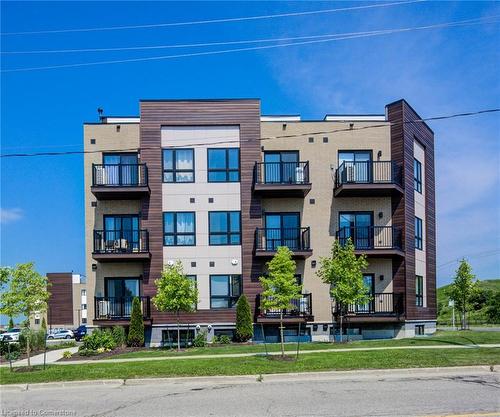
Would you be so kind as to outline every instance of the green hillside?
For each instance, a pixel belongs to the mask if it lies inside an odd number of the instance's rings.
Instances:
[[[473,301],[473,307],[469,314],[469,324],[496,324],[500,323],[500,279],[491,279],[489,280],[482,280],[478,282],[479,290]],[[449,299],[448,294],[451,284],[437,288],[438,319],[438,323],[443,324],[449,324],[452,320],[452,308],[448,306]],[[458,325],[459,316],[457,312],[454,313]]]

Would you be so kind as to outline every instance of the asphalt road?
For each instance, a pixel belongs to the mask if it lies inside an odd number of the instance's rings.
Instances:
[[[236,377],[148,381],[127,381],[132,385],[85,383],[40,388],[31,386],[26,392],[15,389],[1,389],[1,416],[123,416],[129,417],[198,416],[360,416],[428,416],[457,415],[470,417],[500,416],[500,373],[485,370],[408,371],[386,372],[376,371],[309,374],[305,375],[265,376],[261,383],[254,377]]]

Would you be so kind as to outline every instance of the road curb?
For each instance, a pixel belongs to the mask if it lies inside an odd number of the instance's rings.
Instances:
[[[426,368],[373,369],[366,370],[305,372],[264,374],[258,375],[211,376],[193,377],[171,377],[124,379],[86,380],[23,384],[12,384],[0,385],[1,391],[25,391],[48,388],[66,388],[75,387],[80,388],[98,385],[111,386],[133,386],[167,384],[198,383],[202,384],[227,383],[247,384],[265,382],[291,381],[316,379],[339,380],[351,379],[361,380],[375,376],[380,377],[386,377],[397,376],[401,377],[419,374],[452,374],[459,375],[465,372],[469,373],[478,372],[499,373],[500,369],[497,365],[492,369],[487,365],[479,366],[440,367]]]

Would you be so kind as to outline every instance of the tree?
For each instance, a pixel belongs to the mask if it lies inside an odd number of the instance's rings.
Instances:
[[[237,340],[243,342],[247,341],[253,337],[253,324],[250,306],[247,299],[244,294],[239,297],[236,307],[236,336]]]
[[[46,332],[47,328],[46,320],[44,316],[42,319],[41,325],[41,329],[45,332]]]
[[[191,312],[195,311],[198,300],[198,291],[195,282],[187,277],[184,273],[181,262],[177,261],[175,264],[166,266],[163,270],[160,278],[154,281],[158,291],[152,300],[158,311],[165,311],[175,313],[177,324],[177,348],[180,352],[180,312]]]
[[[450,287],[449,296],[455,302],[455,306],[461,314],[461,326],[462,330],[466,329],[466,314],[474,297],[478,290],[477,282],[471,268],[470,264],[464,259],[462,259],[456,272],[454,280]]]
[[[369,302],[370,298],[363,280],[363,271],[368,265],[365,255],[356,256],[354,250],[354,246],[350,238],[345,245],[341,245],[338,240],[334,240],[331,251],[331,257],[324,257],[320,258],[320,268],[316,275],[326,284],[330,285],[330,293],[332,298],[335,302],[340,316],[340,340],[342,343],[343,317],[350,305],[363,304]]]
[[[12,317],[10,317],[9,320],[8,325],[8,329],[10,329],[14,328],[14,322]]]
[[[140,347],[144,345],[144,326],[143,317],[140,299],[135,296],[132,302],[132,307],[130,324],[127,342],[129,346]]]
[[[48,280],[34,269],[34,264],[30,262],[23,264],[19,264],[14,268],[3,269],[0,273],[3,292],[0,295],[0,313],[8,315],[11,317],[22,315],[27,318],[36,312],[45,312],[50,293],[48,291]],[[31,366],[30,357],[30,338],[28,336],[26,350],[29,368]],[[29,319],[26,325],[29,333]]]
[[[267,263],[268,271],[268,275],[259,277],[263,290],[261,296],[261,308],[265,310],[280,310],[280,337],[282,358],[284,356],[283,310],[294,308],[291,300],[300,299],[302,287],[298,285],[295,277],[296,271],[296,264],[292,257],[292,251],[287,247],[278,247],[277,251],[272,260]]]

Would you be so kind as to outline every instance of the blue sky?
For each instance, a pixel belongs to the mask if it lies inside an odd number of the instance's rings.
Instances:
[[[1,153],[82,149],[82,122],[97,120],[97,108],[102,106],[107,114],[138,115],[138,100],[142,98],[181,98],[260,97],[264,114],[300,113],[303,118],[321,118],[327,113],[383,113],[385,104],[404,97],[424,117],[500,107],[499,55],[500,25],[492,24],[428,30],[273,49],[155,61],[23,72],[4,72],[1,81]],[[456,267],[454,260],[463,256],[468,257],[479,278],[500,278],[500,118],[498,114],[431,122],[436,138],[438,261],[438,285],[448,283]],[[315,35],[422,26],[500,14],[500,4],[492,2],[423,2],[395,6],[251,21],[145,29],[2,36],[2,51],[115,47],[243,40]],[[1,167],[1,265],[34,260],[40,272],[67,271],[84,272],[83,157],[77,156],[3,159]],[[215,3],[53,2],[2,2],[2,32],[10,32],[149,24],[261,15],[358,6],[374,3],[360,2],[263,2]],[[190,49],[24,55],[2,55],[1,70],[106,60],[115,60],[240,47],[230,46]]]

